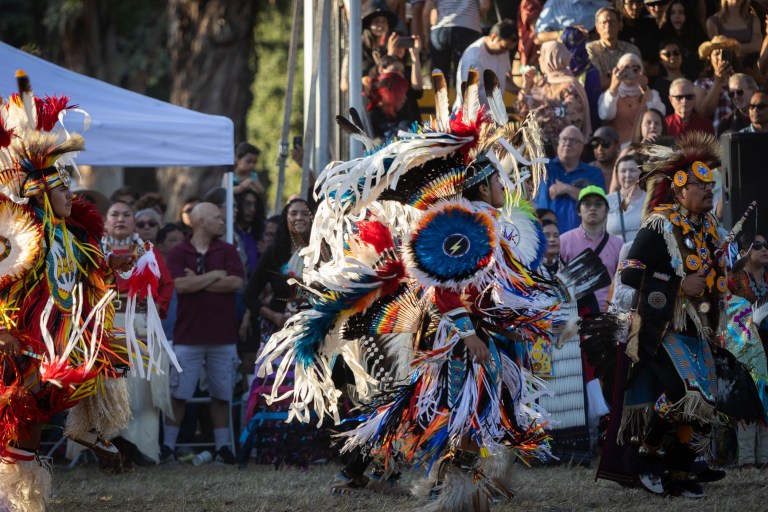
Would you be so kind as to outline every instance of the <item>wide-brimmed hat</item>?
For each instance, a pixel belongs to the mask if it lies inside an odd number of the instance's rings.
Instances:
[[[712,51],[716,49],[724,49],[731,50],[737,54],[740,52],[740,44],[734,39],[721,35],[717,35],[712,40],[702,43],[699,47],[698,51],[700,59],[704,60],[709,58]]]
[[[369,7],[363,10],[362,23],[363,29],[368,28],[375,17],[380,16],[386,17],[389,25],[390,31],[394,30],[399,22],[398,16],[394,13],[385,9]]]

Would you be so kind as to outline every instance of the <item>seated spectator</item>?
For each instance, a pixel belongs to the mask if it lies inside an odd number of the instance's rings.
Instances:
[[[150,242],[154,244],[156,243],[162,220],[160,214],[154,208],[146,208],[138,211],[135,215],[135,221],[136,231],[142,240]]]
[[[670,100],[674,111],[670,114],[666,116],[665,121],[667,132],[670,136],[676,137],[684,133],[691,131],[699,131],[714,134],[714,127],[711,121],[701,116],[695,112],[696,98],[693,84],[686,78],[674,80],[670,87]]]
[[[367,107],[373,133],[375,137],[384,140],[390,139],[397,135],[399,130],[409,131],[412,124],[419,119],[411,117],[412,113],[408,112],[406,108],[410,88],[409,83],[400,73],[390,72],[379,76],[370,88]]]
[[[454,77],[459,68],[459,62],[466,49],[474,42],[481,38],[481,20],[492,6],[490,0],[427,0],[424,10],[426,14],[436,7],[437,21],[430,27],[430,55],[433,69],[442,69],[450,88]],[[461,84],[455,84],[457,90]]]
[[[598,103],[599,97],[602,92],[600,81],[600,71],[590,62],[586,47],[589,40],[589,34],[583,29],[576,27],[564,29],[561,40],[571,54],[571,58],[569,62],[568,67],[584,88],[587,95],[589,105],[590,123],[593,130],[599,127],[601,123],[598,113]]]
[[[544,0],[522,0],[519,7],[517,19],[518,35],[519,40],[518,45],[518,50],[521,66],[533,65],[536,61],[536,54],[539,48],[535,41],[535,25],[542,10],[544,5]]]
[[[536,208],[547,208],[555,212],[560,232],[568,231],[578,226],[580,222],[576,206],[581,189],[589,185],[596,185],[604,189],[605,184],[603,176],[600,170],[583,162],[581,158],[585,143],[585,136],[579,129],[573,126],[568,126],[561,132],[557,149],[557,157],[546,164],[547,172],[546,182],[540,185],[536,202]]]
[[[238,194],[247,189],[252,190],[258,194],[263,196],[265,189],[260,180],[259,174],[256,170],[256,166],[260,155],[260,149],[253,145],[247,142],[240,142],[235,149],[234,182],[233,193]]]
[[[597,186],[588,186],[581,190],[578,198],[577,209],[581,222],[577,227],[562,234],[560,238],[560,254],[563,262],[568,263],[587,248],[592,249],[600,258],[611,276],[615,274],[619,262],[618,256],[623,243],[621,239],[608,233],[605,228],[608,211],[608,202],[604,190]],[[586,305],[590,312],[606,311],[606,304],[610,285],[598,290],[594,293],[596,304]]]
[[[158,192],[148,192],[140,197],[137,201],[135,205],[136,210],[153,209],[162,217],[165,213],[167,206],[163,197]]]
[[[614,128],[619,133],[619,141],[623,146],[631,141],[634,126],[637,120],[647,108],[654,108],[665,113],[665,108],[659,97],[658,92],[648,87],[648,79],[644,74],[641,60],[636,54],[628,53],[621,57],[612,73],[611,83],[608,89],[601,95],[598,106],[600,118],[604,120],[605,124]]]
[[[640,51],[646,75],[651,78],[658,75],[658,59],[657,47],[660,36],[660,29],[653,18],[644,17],[643,0],[617,0],[616,6],[622,16],[621,23],[622,27],[619,33],[619,39],[634,44]]]
[[[374,71],[380,60],[391,49],[388,45],[389,39],[395,34],[394,30],[399,21],[397,15],[389,10],[369,6],[363,10],[362,27],[362,74],[360,78],[367,76]],[[348,77],[348,55],[345,55],[342,62],[341,70],[340,91],[347,92],[349,88]]]
[[[614,171],[616,160],[620,151],[619,136],[615,129],[608,127],[602,127],[596,130],[589,142],[592,148],[595,160],[589,164],[601,170],[607,187],[611,192],[617,186],[614,177]]]
[[[540,269],[545,276],[553,279],[559,271],[562,263],[560,257],[560,235],[555,221],[545,219],[541,219],[542,229],[547,241],[547,245]]]
[[[666,131],[666,124],[664,115],[657,110],[652,108],[645,111],[634,129],[633,142],[640,143],[660,143],[659,139],[667,136]]]
[[[517,96],[516,108],[524,118],[531,111],[541,127],[541,135],[548,147],[554,149],[560,133],[565,127],[571,125],[577,127],[583,134],[591,133],[591,127],[588,100],[584,88],[568,67],[570,53],[562,43],[555,41],[549,41],[542,44],[539,59],[539,65],[542,75],[535,85],[536,69],[532,67],[527,70],[523,77],[522,93]]]
[[[768,94],[758,91],[752,95],[748,106],[749,112],[750,122],[749,126],[741,130],[741,132],[749,133],[766,132],[768,131]]]
[[[679,42],[675,39],[668,38],[662,40],[659,44],[659,52],[661,68],[659,75],[651,81],[651,87],[658,92],[661,99],[665,107],[665,112],[672,112],[672,107],[669,101],[669,87],[672,81],[678,78],[687,78],[682,71],[682,48]]]
[[[610,7],[610,2],[603,0],[583,0],[576,2],[569,0],[547,0],[535,26],[537,45],[547,41],[556,40],[560,37],[559,32],[569,27],[582,26],[589,32],[594,29],[596,16],[600,9]]]
[[[130,206],[135,212],[136,208],[136,203],[142,195],[140,191],[136,187],[130,186],[123,186],[112,193],[109,199],[110,203],[122,202]]]
[[[686,78],[693,80],[697,78],[704,67],[698,57],[699,46],[707,40],[706,32],[698,20],[693,6],[684,0],[672,0],[663,15],[660,30],[662,38],[674,38],[681,44],[682,54],[682,70]]]
[[[738,42],[742,63],[746,67],[754,67],[762,41],[761,22],[751,9],[749,0],[722,0],[719,11],[707,19],[706,26],[708,36],[711,40],[718,35],[730,38]]]
[[[642,160],[636,153],[627,150],[618,159],[616,163],[614,181],[619,184],[619,189],[608,195],[609,210],[606,229],[611,234],[620,237],[624,243],[633,241],[641,225],[641,218],[646,194],[643,190],[635,186],[640,176]],[[625,212],[621,206],[623,201],[627,201],[627,208]]]
[[[640,50],[633,44],[619,40],[619,33],[621,26],[619,11],[611,7],[605,7],[597,11],[595,18],[596,29],[600,40],[590,42],[586,46],[590,61],[600,73],[601,89],[606,90],[611,84],[613,71],[621,57],[629,52],[641,57]]]
[[[696,112],[703,117],[712,120],[716,129],[721,120],[729,116],[731,112],[731,103],[728,94],[728,79],[733,73],[736,65],[735,56],[738,49],[738,44],[735,40],[720,36],[716,36],[712,40],[704,43],[699,47],[699,55],[702,60],[706,60],[705,69],[702,76],[693,83],[696,87],[697,103]]]
[[[717,129],[717,133],[718,137],[724,133],[742,130],[750,125],[749,104],[752,97],[758,89],[756,82],[752,76],[742,73],[736,73],[729,78],[728,83],[728,94],[731,99],[732,105],[732,110],[731,114],[720,122]]]
[[[413,47],[409,50],[412,57],[412,65],[406,67],[405,63],[398,52],[405,52],[405,49],[397,49],[395,55],[386,55],[382,57],[375,74],[364,79],[364,90],[367,96],[371,96],[371,88],[376,85],[379,77],[392,73],[397,73],[407,80],[410,80],[405,103],[399,114],[401,118],[417,120],[421,118],[418,101],[423,96],[423,84],[421,63],[418,57],[421,46],[419,37],[413,37]]]
[[[669,5],[667,0],[644,0],[644,6],[650,18],[656,23],[657,27],[661,26],[663,17]]]
[[[517,47],[517,28],[512,20],[503,20],[493,25],[488,36],[481,37],[468,46],[459,60],[456,78],[456,106],[461,105],[461,83],[467,80],[470,69],[474,68],[478,70],[480,81],[479,91],[481,104],[485,104],[486,97],[483,79],[484,70],[489,69],[493,71],[499,80],[502,92],[508,89],[515,90],[511,77],[511,65],[509,52]]]

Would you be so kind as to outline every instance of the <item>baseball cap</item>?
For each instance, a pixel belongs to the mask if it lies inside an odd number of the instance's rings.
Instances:
[[[600,197],[607,202],[607,197],[605,191],[601,187],[594,185],[589,185],[580,190],[578,202],[580,204],[583,199],[588,196],[593,195],[601,196]]]
[[[608,126],[602,126],[595,131],[590,139],[590,142],[596,139],[600,139],[606,141],[615,143],[619,142],[619,135],[617,131],[613,128]]]

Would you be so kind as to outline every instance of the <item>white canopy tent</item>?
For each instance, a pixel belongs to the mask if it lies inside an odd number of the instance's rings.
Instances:
[[[29,75],[35,95],[66,95],[71,97],[71,103],[78,105],[91,116],[91,127],[84,133],[87,148],[77,158],[78,163],[86,165],[131,167],[232,165],[234,160],[234,123],[227,117],[204,114],[141,95],[66,69],[0,42],[0,94],[6,95],[16,91],[15,70],[22,69]],[[83,115],[76,112],[69,112],[65,119],[65,125],[69,131],[83,132]]]

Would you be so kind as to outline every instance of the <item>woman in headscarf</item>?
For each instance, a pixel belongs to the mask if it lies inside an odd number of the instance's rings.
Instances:
[[[597,129],[601,123],[598,113],[598,100],[602,90],[600,83],[600,72],[590,61],[586,46],[589,41],[589,33],[581,27],[569,27],[564,30],[561,37],[561,41],[571,53],[571,57],[568,67],[584,88],[588,99],[591,125],[593,130]]]
[[[600,96],[598,108],[598,112],[605,125],[611,126],[619,133],[619,140],[622,145],[628,144],[632,140],[633,129],[637,120],[647,108],[655,108],[663,114],[666,114],[666,109],[658,94],[658,92],[648,87],[648,78],[644,75],[642,62],[639,56],[632,53],[626,53],[619,60],[611,75],[611,82],[609,88]]]
[[[564,45],[557,41],[548,41],[543,44],[540,51],[539,64],[542,74],[535,86],[536,68],[530,68],[523,77],[523,94],[518,95],[516,108],[524,118],[532,110],[542,130],[542,137],[552,150],[556,147],[559,134],[566,126],[573,125],[580,129],[585,136],[591,133],[591,126],[589,104],[585,89],[568,67],[572,55]]]

